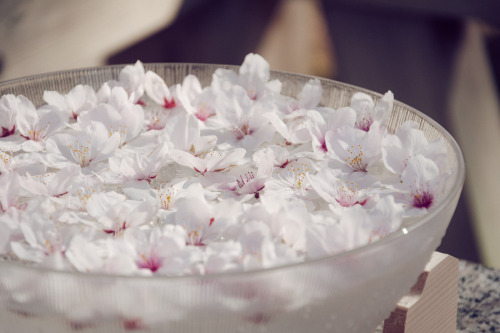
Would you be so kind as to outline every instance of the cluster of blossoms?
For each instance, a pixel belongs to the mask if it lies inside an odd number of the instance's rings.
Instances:
[[[145,70],[141,62],[124,67],[118,79],[104,83],[97,92],[91,86],[79,85],[66,94],[48,90],[42,95],[46,104],[38,108],[24,96],[3,95],[0,101],[0,255],[55,269],[135,275],[190,275],[265,268],[330,255],[358,247],[374,241],[401,227],[403,219],[427,213],[440,199],[447,174],[446,147],[442,141],[429,142],[414,122],[407,122],[390,134],[385,123],[392,110],[393,96],[390,91],[377,101],[362,92],[354,93],[349,106],[337,109],[321,106],[322,88],[319,79],[310,79],[296,97],[280,95],[282,82],[270,79],[269,64],[260,55],[248,54],[238,72],[226,69],[216,69],[210,86],[203,87],[196,76],[190,74],[180,83],[170,86],[156,73]]]

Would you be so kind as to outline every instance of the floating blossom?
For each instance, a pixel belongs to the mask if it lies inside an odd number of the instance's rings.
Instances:
[[[21,200],[20,191],[21,187],[23,183],[23,179],[16,173],[7,173],[0,175],[0,188],[2,189],[0,192],[0,213],[6,212],[10,209],[24,209],[27,205]]]
[[[378,128],[378,123],[373,123],[369,132],[362,131],[356,128],[346,127],[341,128],[336,131],[329,132],[326,137],[326,144],[331,156],[344,165],[346,171],[357,172],[366,172],[377,165],[381,160],[381,144],[382,136]]]
[[[4,136],[9,141],[2,141],[0,145],[4,145],[8,149],[15,151],[21,149],[28,152],[39,151],[44,149],[46,139],[64,126],[64,118],[57,109],[49,106],[44,106],[38,109],[36,109],[32,102],[23,96],[5,95],[8,97],[2,97],[1,110],[1,114],[10,118],[15,115],[16,126],[6,131]],[[13,135],[12,129],[17,128],[19,135]]]
[[[211,87],[202,88],[202,87],[197,77],[193,75],[187,75],[181,85],[177,86],[177,95],[185,110],[196,117],[200,121],[204,123],[216,115],[216,110],[215,105],[216,99],[216,95]]]
[[[0,97],[0,136],[1,138],[13,135],[16,129],[16,120],[18,105],[21,102],[14,95],[10,94]]]
[[[407,164],[407,166],[401,176],[401,184],[404,190],[409,191],[409,195],[407,194],[402,196],[402,199],[409,207],[406,214],[415,215],[421,215],[434,206],[441,193],[446,176],[440,173],[439,167],[432,160],[420,155],[409,158]]]
[[[310,79],[304,86],[296,98],[287,96],[282,96],[283,101],[281,102],[278,98],[278,103],[283,105],[280,106],[280,110],[283,110],[285,114],[290,114],[300,110],[311,110],[317,108],[321,100],[322,96],[322,89],[321,82],[317,79]]]
[[[44,91],[43,98],[46,103],[57,108],[62,112],[66,114],[67,118],[71,118],[77,119],[78,115],[83,111],[87,111],[93,108],[97,103],[97,95],[93,88],[87,85],[78,85],[70,90],[69,94],[61,94],[56,91]]]
[[[415,156],[420,155],[424,156],[434,161],[439,166],[440,170],[444,170],[446,165],[446,148],[442,140],[431,142],[428,141],[423,132],[418,129],[418,124],[414,122],[409,121],[400,126],[397,130],[395,134],[389,134],[384,137],[382,143],[382,157],[386,168],[396,174],[401,175],[407,166],[409,159]]]
[[[247,96],[253,101],[257,101],[261,102],[273,97],[273,96],[281,91],[281,83],[277,80],[269,81],[270,77],[270,67],[266,60],[259,55],[251,53],[247,55],[237,74],[231,70],[217,69],[214,74],[212,84],[217,93],[230,90],[236,85],[242,87],[245,91]]]
[[[305,158],[301,158],[287,163],[274,169],[272,173],[272,179],[268,181],[266,185],[268,190],[279,191],[284,191],[292,196],[303,198],[307,197],[307,193],[310,189],[308,174],[315,172],[315,165],[312,160]]]
[[[135,259],[136,253],[132,243],[122,238],[100,238],[94,239],[90,236],[83,234],[76,234],[72,239],[65,253],[67,259],[78,271],[85,272],[90,272],[114,274],[132,274],[137,273],[138,269]]]
[[[191,153],[178,150],[172,151],[172,159],[179,164],[191,168],[202,176],[208,173],[225,171],[226,169],[240,165],[246,162],[244,158],[246,151],[241,148],[238,148],[226,151],[220,151],[212,150],[195,155],[191,154]]]
[[[309,174],[310,183],[312,187],[322,199],[326,201],[335,212],[340,216],[343,212],[342,208],[352,207],[356,205],[365,206],[368,202],[375,194],[369,190],[375,187],[376,182],[373,177],[364,173],[353,173],[347,174],[335,169],[331,169],[323,168],[316,174]]]
[[[217,102],[218,118],[224,128],[230,130],[218,133],[219,142],[227,146],[238,146],[250,150],[258,148],[262,143],[271,141],[275,130],[264,115],[266,111],[258,106],[254,105],[243,89],[238,86],[234,86],[226,95],[221,95]]]
[[[63,167],[71,163],[76,164],[83,168],[89,167],[93,168],[101,162],[105,161],[114,154],[120,142],[120,134],[114,133],[110,136],[108,131],[100,122],[92,122],[81,131],[76,131],[71,134],[65,133],[58,134],[52,137],[47,143],[47,152],[49,153],[44,161],[47,165],[55,167]]]
[[[90,224],[108,234],[117,236],[129,229],[143,225],[152,221],[153,216],[156,214],[157,206],[153,200],[145,200],[141,201],[135,200],[127,200],[126,197],[115,192],[107,192],[103,193],[95,193],[88,199],[86,207],[88,214],[96,220],[95,224]]]
[[[160,171],[170,160],[168,159],[169,149],[167,144],[163,144],[156,147],[153,151],[148,154],[128,153],[130,154],[119,154],[109,158],[109,171],[102,174],[98,177],[104,182],[110,184],[116,184],[133,181],[144,181],[151,182],[152,179],[156,178]]]
[[[337,110],[326,109],[328,116],[326,121],[325,116],[318,111],[312,110],[307,111],[305,115],[309,121],[309,130],[311,139],[312,149],[317,155],[321,157],[328,152],[330,148],[327,143],[328,140],[331,140],[336,137],[338,131],[345,131],[344,128],[352,128],[355,120],[355,112],[350,108],[341,108]]]
[[[205,197],[204,191],[200,184],[194,184],[188,189],[189,193],[176,201],[177,212],[175,216],[175,224],[185,228],[187,235],[186,242],[188,245],[203,246],[214,240],[219,240],[229,225],[233,224],[237,217],[237,211],[234,210],[240,206],[229,200],[216,204],[207,201]]]
[[[345,210],[339,220],[328,223],[326,219],[308,229],[307,237],[308,253],[313,258],[323,257],[328,255],[332,255],[346,250],[353,249],[376,240],[399,228],[403,212],[403,209],[401,205],[396,204],[393,197],[388,196],[383,198],[371,209],[367,210],[360,206],[355,206],[348,210]]]
[[[142,105],[146,104],[140,99],[144,94],[144,76],[145,76],[143,64],[138,60],[134,65],[127,65],[120,71],[119,80],[112,80],[104,82],[96,94],[98,103],[108,103],[112,90],[117,87],[124,89],[128,97],[132,103]]]
[[[369,131],[374,121],[384,124],[389,115],[392,110],[394,97],[392,92],[388,91],[376,104],[370,96],[364,93],[360,92],[355,93],[351,99],[351,102],[350,106],[356,111],[356,122],[355,127],[364,131]]]
[[[59,269],[63,269],[65,264],[63,260],[64,254],[68,244],[75,231],[72,227],[65,227],[60,225],[57,221],[58,212],[58,207],[53,204],[46,201],[41,201],[26,214],[20,226],[20,229],[24,236],[26,243],[20,242],[13,242],[11,245],[13,252],[21,259],[49,265]]]
[[[68,194],[72,183],[80,174],[80,167],[76,165],[68,165],[68,166],[55,173],[47,173],[34,176],[28,176],[23,185],[27,191],[40,196],[58,198]]]
[[[121,87],[114,87],[111,91],[108,103],[102,103],[98,105],[78,118],[78,128],[86,128],[92,122],[98,122],[103,124],[107,128],[110,137],[114,133],[120,134],[120,146],[124,146],[138,136],[142,132],[144,121],[144,113],[143,109],[129,98],[125,90]]]
[[[31,174],[41,174],[46,171],[46,167],[40,163],[40,159],[30,153],[15,153],[8,151],[2,151],[0,148],[0,174],[13,172],[20,175]]]
[[[195,262],[200,261],[199,251],[194,251],[186,247],[186,232],[182,227],[173,225],[166,226],[147,230],[141,230],[133,234],[127,234],[127,238],[134,246],[136,253],[135,258],[135,262],[138,268],[145,274],[157,274],[180,275],[190,273]]]
[[[165,83],[163,79],[157,74],[151,71],[147,71],[144,78],[144,88],[147,95],[157,104],[162,106],[166,109],[172,109],[176,107],[178,103],[175,99],[172,93],[175,91],[175,88],[171,91]]]

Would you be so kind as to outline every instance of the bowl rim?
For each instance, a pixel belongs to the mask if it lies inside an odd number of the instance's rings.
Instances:
[[[14,269],[27,270],[35,272],[93,279],[119,279],[152,281],[205,280],[228,278],[247,278],[252,275],[270,274],[277,271],[326,263],[334,259],[339,261],[366,251],[382,247],[386,244],[394,242],[410,234],[423,227],[448,206],[452,200],[460,194],[465,181],[465,164],[463,154],[457,142],[447,130],[433,119],[422,112],[402,102],[395,99],[393,109],[397,105],[421,118],[435,129],[449,145],[456,156],[456,182],[450,186],[446,197],[441,200],[424,215],[413,219],[407,225],[401,226],[396,230],[379,239],[367,244],[331,255],[263,268],[238,271],[231,271],[203,274],[177,275],[173,276],[161,275],[132,275],[60,270],[53,268],[35,266],[18,261],[0,260],[0,269],[10,267]],[[112,70],[122,70],[124,66],[133,64],[114,64],[108,65],[85,67],[48,72],[25,76],[4,81],[0,81],[0,94],[3,87],[30,81],[48,79],[46,78],[66,75],[73,75],[80,72],[85,73]],[[319,79],[322,83],[329,82],[340,88],[353,90],[367,93],[373,96],[382,97],[380,93],[351,84],[332,79],[306,74],[275,70],[270,70],[270,79],[274,79],[276,75],[288,75],[305,79]],[[219,68],[235,70],[240,69],[239,65],[216,64],[212,63],[147,62],[143,63],[145,70],[154,67],[194,66],[201,67],[206,66],[215,69]]]

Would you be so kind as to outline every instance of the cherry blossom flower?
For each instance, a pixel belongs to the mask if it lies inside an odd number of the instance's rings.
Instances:
[[[408,205],[407,214],[412,215],[419,215],[423,214],[433,207],[440,196],[446,176],[441,173],[437,164],[432,160],[421,155],[417,155],[408,159],[406,167],[401,176],[401,184],[408,194],[404,194],[402,200]]]
[[[151,222],[153,217],[156,213],[157,207],[156,202],[149,200],[140,201],[136,200],[127,200],[126,197],[115,192],[107,192],[103,193],[95,193],[88,199],[86,207],[88,214],[95,219],[95,224],[91,225],[101,230],[105,233],[117,236],[126,231],[127,229],[137,227],[145,224]]]
[[[418,130],[418,124],[414,122],[409,121],[400,126],[397,130],[395,134],[389,134],[384,137],[382,143],[382,157],[386,168],[392,172],[401,175],[407,166],[409,159],[414,156],[421,155],[433,160],[438,166],[440,170],[444,170],[446,166],[446,148],[441,140],[429,142],[422,131]]]
[[[108,131],[101,122],[92,122],[82,130],[69,133],[63,133],[55,135],[48,140],[46,149],[48,153],[44,162],[48,165],[54,167],[63,167],[69,164],[76,164],[84,168],[95,168],[99,163],[107,161],[115,152],[120,142],[120,134],[114,133],[110,136]]]
[[[168,158],[169,150],[168,145],[165,143],[158,146],[151,152],[147,154],[132,153],[124,154],[117,154],[109,158],[109,172],[102,173],[99,177],[103,182],[110,184],[118,184],[133,181],[146,181],[151,182],[152,179],[156,178],[161,169],[170,161]]]
[[[97,95],[93,88],[87,85],[77,85],[68,93],[64,95],[56,91],[45,91],[43,95],[44,101],[53,106],[59,109],[62,113],[66,113],[67,118],[73,117],[71,118],[77,119],[78,115],[83,111],[87,111],[93,108],[97,103]]]
[[[184,115],[180,115],[172,119],[161,132],[159,139],[160,143],[165,141],[172,143],[174,149],[190,153],[196,156],[213,149],[217,142],[217,137],[214,135],[208,135],[202,136],[201,131],[200,124],[194,116],[186,114]]]
[[[22,215],[17,209],[11,209],[6,212],[0,212],[0,255],[4,255],[10,253],[12,250],[10,244],[17,241],[23,241],[24,237],[20,229],[22,219]]]
[[[251,220],[242,225],[240,225],[237,240],[242,246],[242,264],[245,270],[254,270],[292,262],[297,261],[297,255],[290,247],[280,242],[274,242],[272,238],[272,232],[270,226],[263,222],[255,220]]]
[[[46,173],[34,176],[28,176],[24,181],[23,187],[30,193],[41,196],[58,198],[68,194],[72,183],[76,177],[80,176],[80,167],[77,165],[69,165],[55,173]]]
[[[13,251],[19,259],[50,265],[56,265],[56,268],[63,269],[65,264],[63,259],[68,242],[70,241],[75,231],[72,227],[65,227],[58,224],[57,220],[51,218],[57,218],[57,207],[52,204],[41,201],[36,207],[38,209],[33,209],[28,212],[20,225],[20,229],[24,236],[26,243],[22,242],[12,242],[11,245]]]
[[[376,180],[372,176],[364,173],[344,173],[337,169],[323,168],[316,174],[308,174],[311,186],[319,195],[319,196],[329,204],[330,208],[340,216],[345,211],[341,208],[348,208],[356,205],[365,206],[373,198],[378,194],[374,191]]]
[[[306,229],[312,222],[311,217],[311,213],[307,207],[305,202],[301,200],[291,200],[287,195],[277,192],[276,195],[268,195],[262,196],[260,205],[255,205],[245,212],[244,219],[249,220],[262,221],[269,225],[272,238],[288,246],[301,254],[306,250]]]
[[[316,171],[315,165],[312,160],[305,158],[299,158],[294,161],[290,161],[287,163],[274,169],[272,173],[272,178],[266,184],[267,190],[278,191],[286,193],[291,197],[296,197],[305,198],[310,190],[310,187],[308,174]]]
[[[292,117],[286,117],[283,119],[276,113],[268,113],[264,114],[264,115],[274,127],[277,133],[282,137],[283,141],[278,140],[278,144],[280,144],[284,146],[288,146],[296,144],[302,144],[310,142],[311,138],[310,131],[310,124],[309,120],[304,113],[295,112]]]
[[[189,274],[193,268],[194,263],[201,261],[200,252],[186,247],[186,232],[182,227],[173,225],[168,225],[160,228],[141,230],[133,234],[129,234],[125,237],[133,237],[130,241],[136,250],[136,254],[135,261],[138,268],[146,274],[155,274],[178,275]]]
[[[178,104],[174,95],[173,94],[176,90],[176,88],[170,89],[159,75],[151,71],[147,71],[144,78],[144,88],[147,95],[157,104],[162,106],[166,109],[171,109],[175,108]]]
[[[193,75],[187,75],[181,85],[177,86],[177,96],[185,110],[196,117],[200,122],[204,123],[210,120],[216,113],[215,103],[216,99],[216,95],[211,87],[202,88],[202,87],[197,77]]]
[[[250,150],[258,148],[262,143],[271,141],[274,134],[274,128],[264,115],[268,111],[253,104],[244,89],[238,86],[233,86],[226,96],[221,96],[217,101],[217,116],[223,127],[230,130],[218,134],[219,147],[222,143],[228,146],[238,146]]]
[[[388,91],[376,104],[370,96],[362,92],[357,92],[352,96],[350,105],[356,112],[356,122],[355,124],[356,128],[366,131],[369,131],[371,126],[374,121],[384,124],[389,115],[392,110],[394,97],[392,92]]]
[[[7,151],[2,151],[0,148],[0,174],[5,173],[14,172],[20,175],[30,174],[32,175],[45,173],[47,168],[42,163],[41,165],[40,160],[41,159],[30,153],[15,153]]]
[[[245,149],[241,148],[235,148],[235,149],[224,151],[212,150],[195,155],[191,154],[190,152],[186,152],[179,150],[172,151],[171,157],[176,163],[193,169],[202,176],[208,173],[216,172],[220,172],[232,167],[243,164],[245,161],[244,157],[246,153]]]
[[[242,266],[241,263],[242,251],[242,247],[240,243],[233,240],[228,240],[226,241],[212,242],[205,247],[202,274],[210,274],[235,271],[241,270]]]
[[[374,241],[399,228],[403,212],[402,206],[395,203],[394,198],[390,196],[386,196],[379,201],[372,209],[367,210],[358,205],[354,206],[350,209],[344,211],[341,217],[337,220],[333,220],[332,223],[317,223],[312,227],[308,229],[307,238],[307,252],[312,258],[316,258],[334,254],[355,248]]]
[[[111,92],[114,88],[118,87],[125,90],[127,96],[132,103],[141,105],[145,105],[141,98],[144,96],[144,82],[145,74],[142,62],[138,61],[133,65],[127,65],[120,71],[118,80],[112,80],[104,82],[96,94],[98,104],[108,102],[110,98]]]
[[[161,184],[159,188],[155,189],[155,194],[160,206],[160,210],[169,211],[174,210],[176,201],[180,197],[182,197],[181,191],[183,187],[186,182],[186,179],[181,179],[169,183],[165,183]]]
[[[382,135],[379,129],[379,123],[373,123],[369,132],[355,128],[349,127],[343,127],[335,131],[330,131],[326,137],[326,144],[331,157],[339,161],[344,167],[344,171],[357,172],[366,172],[378,165],[381,161],[381,145]]]
[[[299,110],[312,110],[319,106],[322,96],[322,89],[321,82],[317,79],[310,79],[303,87],[297,96],[298,97],[281,96],[283,101],[278,100],[278,104],[283,104],[280,108],[285,114],[289,114],[295,112]]]
[[[281,91],[281,82],[278,80],[269,81],[270,77],[270,67],[266,60],[259,55],[250,53],[246,56],[243,63],[240,68],[238,74],[231,70],[223,69],[217,69],[213,75],[212,86],[217,92],[231,90],[236,84],[244,89],[248,97],[253,101],[262,101],[273,97],[273,96]]]
[[[0,145],[8,150],[17,151],[21,149],[28,152],[39,151],[44,150],[45,140],[46,139],[64,126],[64,118],[57,109],[49,106],[43,106],[37,110],[32,102],[23,96],[6,95],[2,97],[1,110],[1,114],[10,118],[15,115],[15,126],[9,129],[2,135],[4,140],[0,141]],[[12,132],[12,130],[17,128],[17,131]],[[7,123],[5,126],[10,127]],[[15,132],[19,133],[14,136]]]
[[[236,221],[237,215],[229,213],[236,210],[240,206],[229,200],[216,204],[208,202],[204,195],[204,191],[199,183],[194,183],[188,190],[190,194],[176,200],[177,212],[175,216],[175,224],[181,226],[185,229],[187,234],[186,243],[190,245],[199,246],[204,246],[212,241],[220,239],[225,229]]]
[[[327,141],[335,137],[337,132],[344,129],[345,127],[352,128],[355,120],[355,110],[346,107],[335,110],[331,109],[327,109],[327,117],[325,121],[325,115],[315,110],[309,110],[305,114],[309,122],[309,130],[311,138],[312,149],[317,155],[321,157],[328,152],[330,148],[327,143]]]
[[[138,268],[135,260],[136,252],[132,243],[122,238],[99,238],[93,239],[87,235],[83,234],[75,234],[68,246],[65,255],[68,260],[78,271],[85,272],[91,272],[113,274],[125,274],[130,275],[138,272]]]
[[[78,127],[83,128],[87,127],[93,121],[102,123],[107,129],[110,135],[117,132],[120,136],[120,147],[136,138],[142,132],[144,121],[144,113],[143,109],[129,98],[125,90],[121,87],[116,87],[111,90],[108,102],[99,104],[94,108],[78,117]]]
[[[21,200],[21,188],[23,183],[23,179],[16,173],[5,173],[0,175],[0,188],[2,188],[2,191],[0,191],[0,212],[5,212],[11,209],[23,209],[26,207],[26,203]]]
[[[3,95],[0,99],[0,136],[1,138],[9,136],[14,134],[16,129],[16,122],[18,98],[11,94],[6,94],[8,95]]]

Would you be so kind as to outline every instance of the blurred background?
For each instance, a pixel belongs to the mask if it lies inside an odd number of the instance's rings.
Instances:
[[[140,60],[144,62],[195,62],[240,65],[248,52],[259,53],[269,62],[272,70],[284,70],[340,80],[382,93],[392,89],[395,98],[424,112],[444,126],[458,141],[464,153],[467,169],[466,186],[454,217],[439,250],[459,258],[482,263],[500,269],[500,144],[500,113],[498,80],[500,76],[500,2],[493,0],[470,1],[462,0],[422,1],[362,0],[156,0],[131,1],[111,0],[62,1],[54,0],[0,0],[0,81],[52,71],[110,64],[128,64]]]

